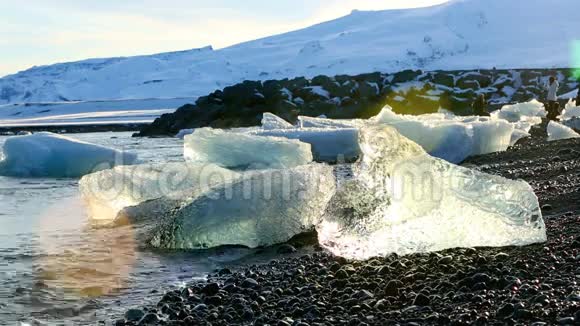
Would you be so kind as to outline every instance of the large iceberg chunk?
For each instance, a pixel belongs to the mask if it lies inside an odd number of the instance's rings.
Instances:
[[[455,163],[459,163],[469,156],[486,154],[506,150],[510,144],[514,130],[514,126],[504,120],[494,120],[484,117],[458,117],[448,114],[439,113],[417,116],[399,115],[393,112],[391,108],[387,106],[375,117],[371,121],[377,123],[391,126],[404,136],[419,144],[431,155]]]
[[[261,130],[250,132],[254,135],[272,137],[278,137],[297,140],[311,145],[313,155],[315,160],[321,162],[335,162],[354,161],[359,156],[360,152],[358,141],[358,128],[346,128],[340,129],[336,128],[295,128],[296,129]]]
[[[117,218],[120,211],[127,207],[134,206],[147,201],[160,198],[167,198],[171,200],[178,200],[194,196],[216,185],[231,181],[240,175],[239,174],[212,164],[195,164],[183,162],[178,163],[156,164],[151,165],[147,164],[131,166],[122,166],[84,176],[79,183],[81,195],[87,207],[88,213],[92,220],[104,224],[113,222]]]
[[[547,127],[548,141],[553,141],[567,139],[576,138],[580,138],[579,134],[569,127],[553,121],[550,121]]]
[[[41,132],[29,135],[11,137],[6,140],[3,150],[3,159],[0,163],[0,175],[23,177],[68,177],[73,178],[82,176],[89,173],[106,169],[119,165],[133,164],[137,158],[135,154],[84,142],[60,135],[47,132]]]
[[[542,103],[534,99],[534,100],[528,102],[509,105],[503,106],[501,110],[496,111],[491,114],[492,118],[497,120],[498,119],[505,120],[512,123],[522,122],[527,122],[533,125],[537,125],[541,123],[543,118],[547,117],[547,112],[544,107]]]
[[[546,241],[546,232],[537,198],[529,185],[522,181],[514,181],[457,166],[427,155],[420,146],[403,137],[389,126],[379,125],[363,128],[360,133],[362,157],[354,168],[354,178],[341,182],[322,223],[317,227],[321,244],[335,254],[350,258],[361,259],[393,253],[404,254],[442,250],[447,248],[462,247],[523,245]]]
[[[124,211],[125,218],[136,227],[139,239],[152,247],[170,249],[199,249],[227,245],[241,245],[251,247],[266,246],[284,242],[296,235],[313,229],[319,222],[335,189],[335,180],[332,167],[314,163],[290,169],[253,171],[244,172],[242,177],[216,186],[177,205],[175,209],[147,218],[147,223],[140,224],[153,208],[167,206],[166,199],[154,200]]]
[[[231,132],[208,128],[197,129],[193,134],[185,136],[184,153],[186,160],[197,163],[212,163],[223,167],[241,169],[288,168],[311,163],[313,158],[310,144],[286,137],[264,137],[245,132]]]

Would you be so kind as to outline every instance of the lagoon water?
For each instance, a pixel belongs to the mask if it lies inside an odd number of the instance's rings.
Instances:
[[[111,321],[120,317],[129,308],[156,303],[165,290],[181,286],[195,278],[202,278],[214,269],[235,264],[265,260],[265,256],[253,255],[254,251],[243,249],[218,249],[206,251],[184,253],[156,252],[138,248],[133,238],[131,228],[119,229],[94,228],[90,225],[78,192],[78,179],[27,179],[0,177],[0,325],[9,325],[46,323],[50,325],[93,325],[102,320]],[[81,140],[138,153],[140,160],[146,162],[183,161],[183,142],[177,139],[131,139],[131,133],[90,133],[70,136]],[[0,147],[7,138],[0,137]]]

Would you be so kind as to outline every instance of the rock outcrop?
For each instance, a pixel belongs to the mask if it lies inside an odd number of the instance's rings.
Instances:
[[[194,104],[182,106],[175,113],[163,115],[140,131],[136,136],[173,136],[182,129],[206,127],[221,128],[246,127],[259,125],[264,112],[271,112],[294,124],[299,115],[313,117],[323,115],[335,119],[368,118],[377,114],[386,103],[392,106],[397,113],[418,114],[435,112],[441,108],[460,114],[471,113],[471,104],[477,95],[485,94],[491,110],[499,108],[505,104],[528,101],[532,99],[544,100],[545,96],[544,86],[550,76],[556,76],[561,84],[559,94],[566,94],[576,89],[579,85],[572,69],[539,69],[537,70],[483,70],[461,71],[438,71],[428,72],[408,70],[392,74],[381,73],[377,72],[353,76],[339,75],[332,77],[322,75],[309,79],[302,77],[291,79],[260,81],[245,81],[201,97]]]

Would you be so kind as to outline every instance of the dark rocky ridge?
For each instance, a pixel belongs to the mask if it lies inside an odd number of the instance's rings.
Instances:
[[[548,231],[548,243],[523,247],[454,249],[436,253],[418,254],[402,257],[396,255],[359,262],[334,257],[318,248],[318,253],[297,258],[281,258],[264,265],[253,265],[233,272],[227,269],[217,271],[205,282],[194,282],[181,290],[166,293],[157,306],[140,309],[144,317],[133,322],[121,320],[116,325],[158,324],[163,325],[467,325],[580,325],[580,167],[580,139],[546,143],[542,128],[535,128],[532,137],[503,153],[497,153],[471,158],[464,164],[489,173],[527,180],[536,191],[543,209]]]
[[[172,136],[182,129],[205,127],[226,128],[255,126],[260,124],[262,113],[271,112],[293,123],[299,115],[310,116],[318,116],[323,114],[332,119],[368,118],[377,114],[385,104],[391,105],[397,113],[418,114],[436,112],[440,106],[459,114],[467,114],[471,112],[470,107],[477,94],[484,93],[490,102],[489,109],[494,110],[505,104],[545,98],[544,86],[550,74],[556,76],[561,83],[559,94],[568,93],[579,86],[573,69],[545,69],[543,70],[497,70],[441,71],[427,72],[407,70],[392,74],[372,73],[353,76],[340,75],[332,77],[318,76],[310,80],[305,78],[262,81],[248,81],[216,91],[197,100],[196,104],[182,106],[174,113],[164,115],[142,129],[136,136]]]

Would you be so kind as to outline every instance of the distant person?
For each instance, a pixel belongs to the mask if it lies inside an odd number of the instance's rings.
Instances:
[[[576,106],[580,106],[580,87],[578,90],[578,93],[576,97],[575,102]]]
[[[475,115],[482,116],[490,116],[489,112],[486,111],[487,102],[484,94],[480,94],[476,99],[472,105],[473,110]]]
[[[551,76],[547,85],[548,97],[547,95],[547,100],[548,120],[555,120],[559,113],[559,109],[557,93],[559,88],[559,84],[555,77]]]

